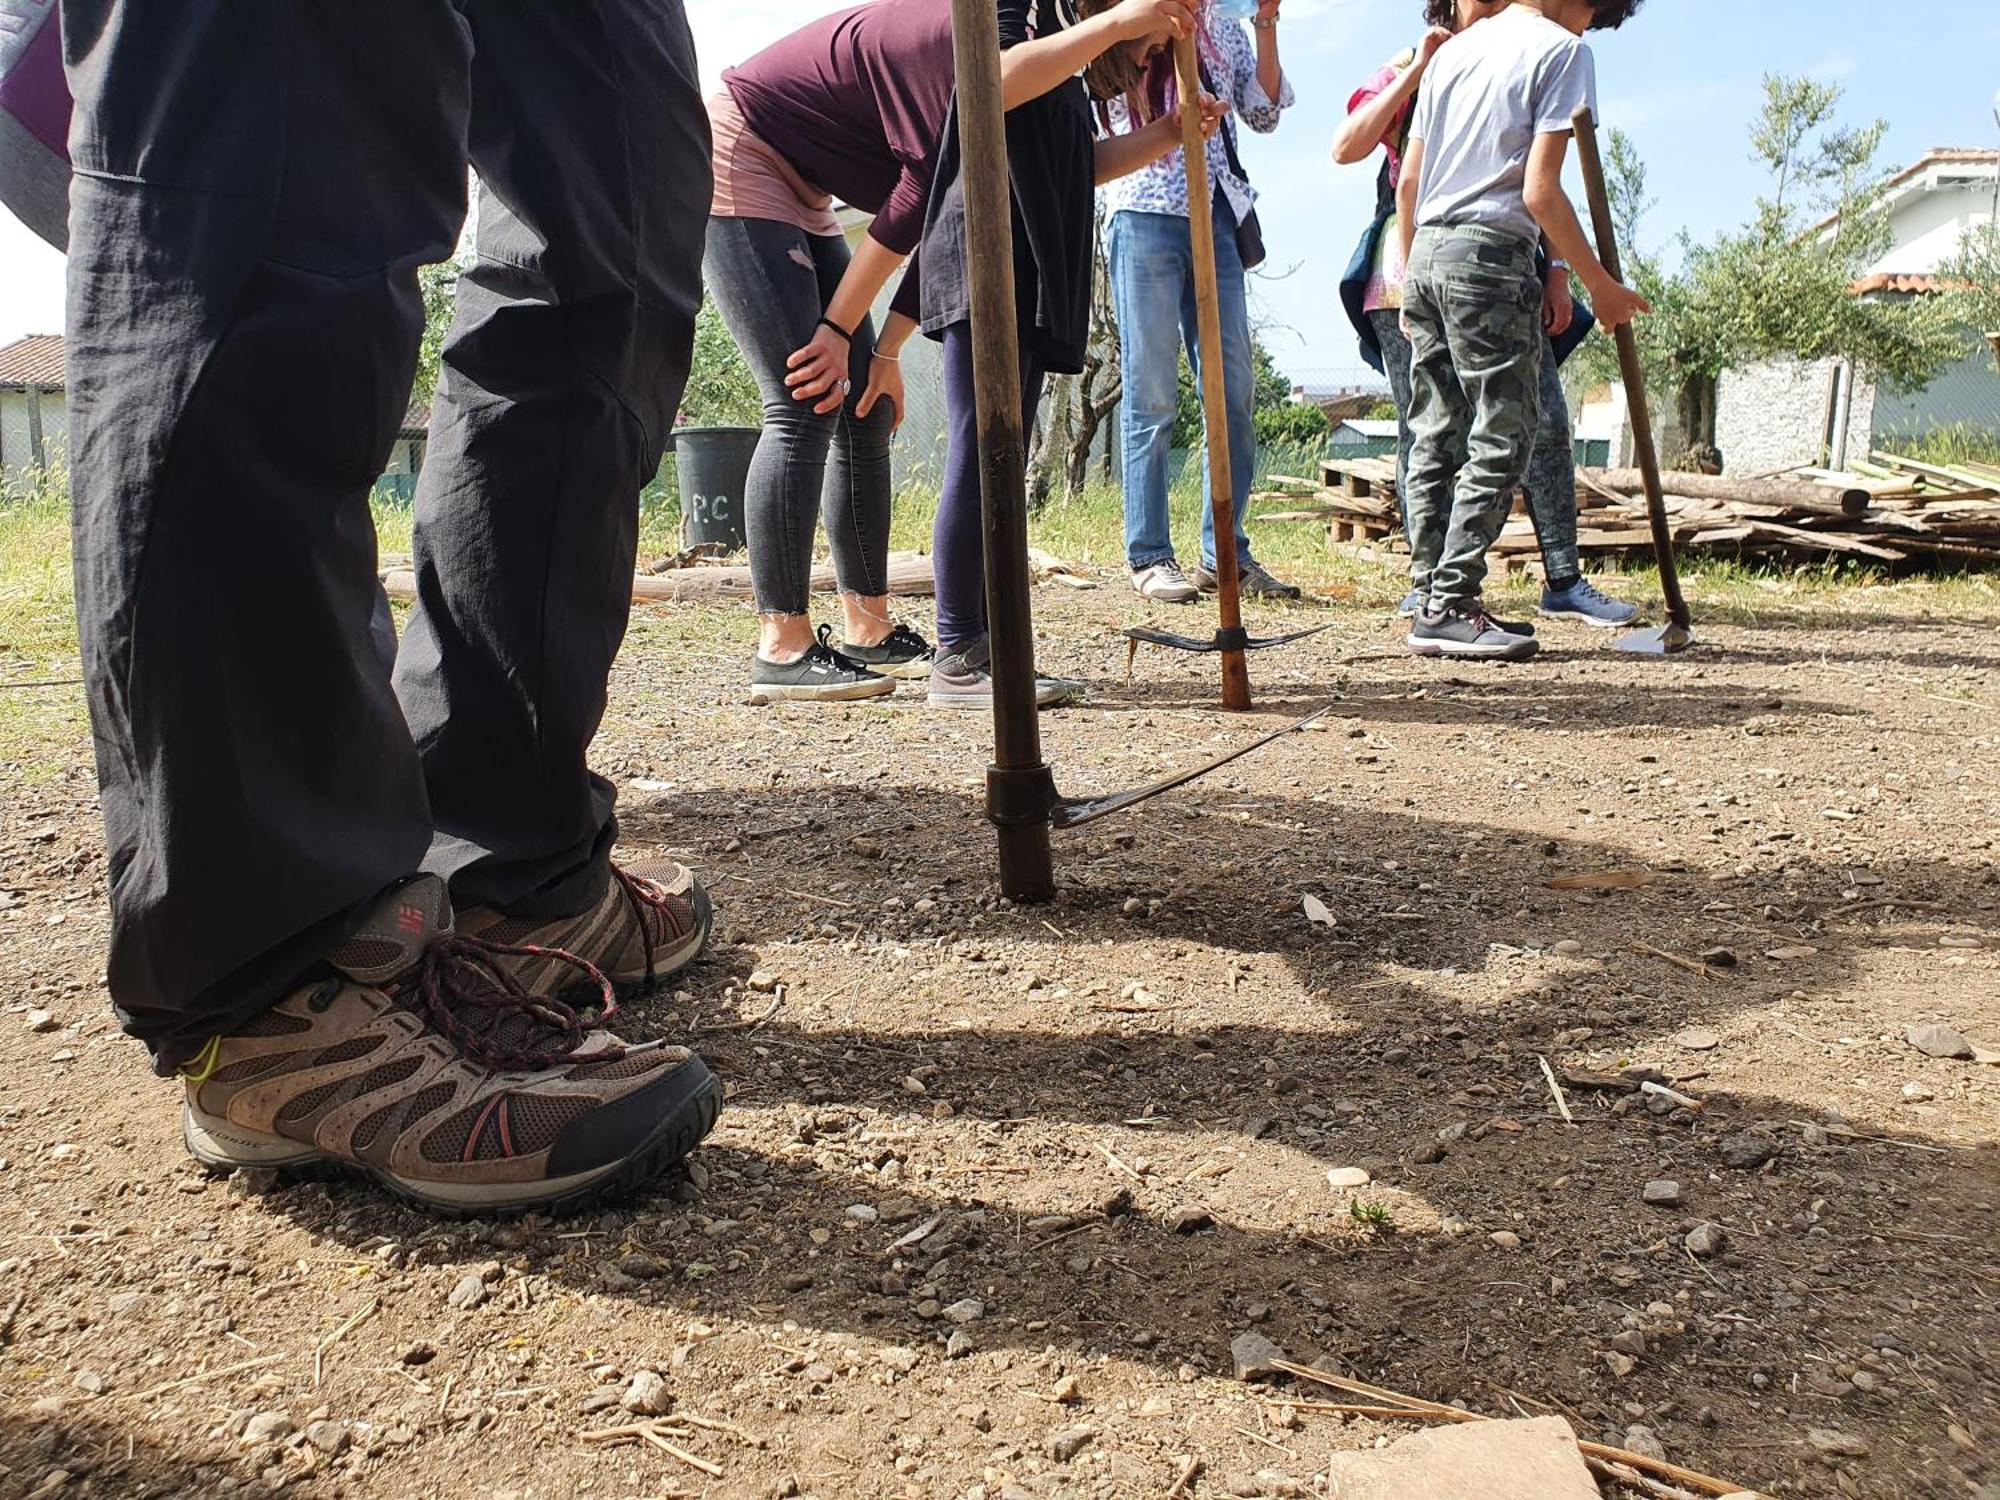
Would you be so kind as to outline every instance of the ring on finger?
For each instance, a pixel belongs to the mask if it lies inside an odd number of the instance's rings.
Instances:
[[[852,381],[849,379],[841,379],[838,383],[838,389],[843,396],[850,394],[852,387]]]

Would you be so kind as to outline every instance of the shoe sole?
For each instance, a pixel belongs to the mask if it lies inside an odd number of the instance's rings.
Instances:
[[[1190,587],[1184,591],[1176,590],[1161,592],[1150,591],[1143,588],[1134,589],[1137,594],[1150,602],[1179,605],[1197,603],[1201,596],[1201,590]]]
[[[1478,648],[1462,643],[1412,639],[1406,642],[1409,650],[1415,655],[1463,660],[1497,660],[1513,662],[1526,661],[1539,653],[1540,643],[1535,637],[1516,637],[1511,644],[1490,648]]]
[[[436,1196],[370,1165],[321,1152],[283,1138],[241,1131],[224,1121],[198,1119],[191,1104],[183,1102],[183,1141],[191,1156],[209,1170],[223,1175],[261,1167],[293,1180],[366,1179],[401,1201],[444,1219],[511,1218],[530,1212],[565,1215],[599,1205],[648,1182],[690,1155],[711,1131],[721,1110],[721,1087],[701,1059],[694,1056],[674,1077],[685,1080],[652,1136],[630,1155],[605,1167],[540,1185],[540,1189],[512,1199],[493,1195],[536,1188],[530,1183],[469,1188],[462,1196]]]
[[[956,710],[991,711],[993,704],[992,696],[965,696],[932,694],[927,697],[929,707]],[[1081,700],[1084,695],[1081,691],[1070,690],[1051,694],[1038,694],[1036,706],[1040,710],[1069,706]]]
[[[882,677],[902,681],[918,681],[927,679],[933,670],[934,658],[919,658],[897,663],[879,663],[868,661],[856,655],[844,645],[835,649],[860,666]]]
[[[895,691],[895,682],[888,673],[878,674],[878,681],[852,683],[829,687],[816,687],[801,685],[752,685],[749,702],[754,706],[766,706],[780,702],[846,702],[866,700],[890,694]]]
[[[1581,612],[1555,611],[1543,608],[1537,610],[1538,618],[1572,621],[1597,629],[1619,629],[1628,627],[1637,619],[1637,612],[1625,619],[1619,620],[1600,619]]]

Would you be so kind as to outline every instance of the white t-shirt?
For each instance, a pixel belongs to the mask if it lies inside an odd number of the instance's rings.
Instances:
[[[1513,7],[1455,36],[1434,57],[1421,87],[1410,139],[1424,142],[1417,226],[1477,224],[1537,239],[1540,230],[1523,197],[1529,151],[1537,135],[1570,132],[1576,109],[1596,104],[1594,59],[1588,47],[1575,34],[1534,12]]]

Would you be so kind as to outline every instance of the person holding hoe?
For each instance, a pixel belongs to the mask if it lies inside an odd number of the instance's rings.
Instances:
[[[1430,63],[1409,132],[1397,196],[1399,248],[1406,267],[1400,324],[1412,350],[1408,482],[1413,584],[1422,601],[1409,633],[1409,649],[1420,655],[1521,660],[1536,654],[1537,640],[1497,623],[1482,602],[1487,557],[1527,465],[1538,424],[1545,350],[1544,287],[1535,260],[1542,236],[1583,280],[1601,325],[1614,329],[1649,309],[1645,299],[1610,276],[1599,261],[1562,186],[1561,175],[1575,110],[1595,102],[1595,59],[1581,38],[1589,29],[1617,29],[1644,0],[1515,0],[1438,48]]]
[[[1112,185],[1107,194],[1109,276],[1119,332],[1124,388],[1118,427],[1123,484],[1126,554],[1132,585],[1141,596],[1164,603],[1190,603],[1215,585],[1214,515],[1205,477],[1198,566],[1191,580],[1180,568],[1169,526],[1169,457],[1178,406],[1177,368],[1182,347],[1200,382],[1194,260],[1189,215],[1210,215],[1214,227],[1236,548],[1243,594],[1297,599],[1301,590],[1277,579],[1252,556],[1245,520],[1256,460],[1255,379],[1246,277],[1265,257],[1254,193],[1239,154],[1235,120],[1262,134],[1274,131],[1295,97],[1280,60],[1280,0],[1257,0],[1251,21],[1254,47],[1241,21],[1205,0],[1195,38],[1204,88],[1231,104],[1233,117],[1208,142],[1207,165],[1214,201],[1191,205],[1185,156],[1179,149]],[[1136,80],[1101,105],[1108,129],[1131,130],[1169,107],[1178,93],[1173,58],[1162,53],[1151,59]]]
[[[1426,0],[1423,17],[1429,28],[1419,45],[1391,60],[1349,99],[1349,114],[1334,138],[1333,155],[1337,164],[1359,163],[1380,147],[1385,158],[1377,185],[1377,210],[1341,286],[1342,299],[1359,336],[1364,359],[1387,376],[1398,421],[1398,489],[1408,533],[1407,470],[1410,451],[1411,371],[1409,342],[1400,329],[1404,268],[1395,201],[1410,124],[1423,78],[1437,52],[1454,35],[1500,11],[1506,0]],[[1537,261],[1543,284],[1542,326],[1550,341],[1543,351],[1539,389],[1540,417],[1524,481],[1530,516],[1541,548],[1545,583],[1539,612],[1607,629],[1630,623],[1637,606],[1605,596],[1583,573],[1577,538],[1577,504],[1573,434],[1559,368],[1595,325],[1591,310],[1572,296],[1570,267],[1551,253],[1544,235]],[[1400,614],[1413,618],[1424,600],[1414,587],[1400,605]]]

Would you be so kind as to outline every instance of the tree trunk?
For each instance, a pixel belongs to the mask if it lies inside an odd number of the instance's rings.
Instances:
[[[1030,513],[1038,513],[1046,504],[1054,487],[1059,470],[1066,470],[1076,398],[1077,376],[1060,374],[1050,382],[1029,462],[1028,479],[1028,502]]]

